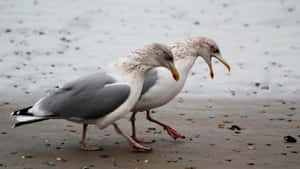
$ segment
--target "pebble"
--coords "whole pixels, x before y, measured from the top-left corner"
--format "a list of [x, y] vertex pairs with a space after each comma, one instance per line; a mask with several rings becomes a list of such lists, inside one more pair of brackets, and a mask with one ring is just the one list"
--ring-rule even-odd
[[248, 146], [248, 150], [256, 150], [256, 147], [254, 146]]
[[192, 166], [190, 167], [185, 167], [185, 169], [196, 169], [196, 167]]
[[264, 90], [269, 90], [269, 86], [262, 86], [261, 89]]
[[167, 163], [177, 163], [178, 160], [167, 160]]
[[54, 167], [55, 166], [57, 165], [53, 162], [51, 161], [47, 161], [49, 162], [46, 162], [43, 164]]
[[252, 162], [250, 162], [249, 161], [248, 165], [252, 166], [256, 164]]
[[8, 133], [4, 131], [1, 132], [2, 135], [6, 135]]
[[293, 8], [288, 8], [288, 12], [292, 12], [296, 9]]
[[8, 28], [4, 31], [7, 33], [13, 32], [12, 31], [12, 30]]
[[99, 156], [102, 158], [109, 158], [109, 155], [103, 154]]
[[0, 167], [6, 167], [6, 165], [2, 163], [0, 163]]
[[286, 153], [282, 153], [280, 154], [286, 156], [288, 154]]
[[61, 147], [57, 146], [56, 149], [58, 150], [63, 149]]
[[21, 158], [24, 159], [30, 159], [34, 157], [31, 155], [22, 155]]
[[67, 162], [67, 160], [61, 157], [57, 157], [56, 160], [59, 161], [63, 162]]
[[148, 130], [152, 130], [153, 131], [157, 129], [153, 127], [149, 127]]
[[230, 90], [230, 91], [233, 97], [234, 96], [236, 95], [236, 91], [234, 90]]
[[218, 123], [218, 128], [224, 128], [225, 126], [225, 124], [224, 123], [220, 123], [219, 125]]
[[292, 110], [296, 110], [296, 108], [295, 107], [291, 107], [288, 109]]
[[284, 139], [286, 143], [296, 143], [297, 142], [296, 138], [295, 138], [291, 136], [284, 136]]
[[200, 22], [199, 21], [195, 21], [194, 24], [195, 25], [200, 25]]
[[228, 129], [236, 131], [237, 130], [241, 130], [241, 128], [240, 127], [236, 125], [233, 125], [229, 128]]

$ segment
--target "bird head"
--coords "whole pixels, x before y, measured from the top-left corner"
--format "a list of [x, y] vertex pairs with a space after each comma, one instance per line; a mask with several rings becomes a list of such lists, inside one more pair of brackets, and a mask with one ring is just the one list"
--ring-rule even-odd
[[196, 57], [202, 57], [208, 65], [209, 66], [210, 74], [210, 75], [212, 79], [214, 78], [214, 74], [212, 66], [212, 58], [216, 58], [218, 60], [230, 71], [230, 65], [224, 60], [222, 56], [219, 48], [215, 41], [211, 39], [204, 37], [194, 37], [187, 40], [187, 41], [189, 45], [192, 50], [192, 55]]
[[174, 62], [174, 58], [172, 53], [168, 46], [162, 44], [156, 43], [151, 44], [144, 47], [145, 51], [143, 59], [143, 64], [153, 68], [153, 67], [157, 67], [161, 66], [166, 68], [169, 69], [172, 74], [174, 79], [177, 81], [179, 80], [179, 73], [176, 68]]

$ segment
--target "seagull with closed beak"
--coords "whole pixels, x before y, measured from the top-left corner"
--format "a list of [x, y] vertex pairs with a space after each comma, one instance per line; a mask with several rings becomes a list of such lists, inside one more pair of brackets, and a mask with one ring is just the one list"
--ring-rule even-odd
[[150, 116], [150, 110], [161, 106], [167, 103], [173, 99], [182, 89], [188, 76], [188, 75], [196, 60], [200, 55], [208, 65], [210, 72], [210, 76], [213, 80], [214, 74], [212, 66], [212, 58], [215, 58], [225, 65], [230, 72], [230, 67], [228, 63], [223, 59], [219, 48], [214, 40], [205, 37], [201, 37], [197, 36], [199, 37], [194, 37], [181, 41], [176, 42], [170, 45], [170, 47], [174, 55], [175, 64], [179, 72], [181, 77], [178, 83], [169, 77], [169, 72], [162, 68], [156, 68], [148, 72], [144, 83], [141, 95], [138, 102], [132, 110], [131, 122], [132, 126], [132, 138], [136, 141], [142, 143], [151, 143], [151, 140], [145, 140], [141, 139], [136, 136], [135, 121], [135, 116], [137, 112], [146, 111], [147, 117], [148, 120], [157, 124], [163, 127], [168, 133], [171, 137], [175, 139], [180, 138], [185, 138], [184, 136], [171, 127], [155, 119]]
[[116, 121], [125, 116], [133, 108], [140, 96], [143, 86], [144, 79], [147, 72], [156, 67], [162, 66], [170, 70], [175, 81], [179, 81], [179, 73], [175, 67], [172, 52], [164, 45], [155, 43], [136, 50], [127, 55], [122, 57], [115, 63], [109, 66], [105, 71], [86, 76], [65, 84], [62, 88], [57, 89], [39, 100], [32, 106], [16, 111], [12, 113], [16, 121], [14, 127], [50, 119], [63, 119], [83, 124], [83, 129], [82, 138], [80, 142], [81, 149], [86, 150], [97, 150], [101, 147], [93, 146], [88, 146], [85, 141], [87, 128], [88, 124], [93, 124], [102, 129], [112, 124], [118, 133], [125, 137], [135, 148], [143, 150], [151, 150], [150, 148], [142, 146], [136, 142], [130, 137], [124, 134], [117, 124]]

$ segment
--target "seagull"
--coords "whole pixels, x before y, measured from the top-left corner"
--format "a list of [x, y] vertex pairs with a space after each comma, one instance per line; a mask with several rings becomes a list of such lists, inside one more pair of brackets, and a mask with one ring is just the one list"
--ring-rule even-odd
[[174, 65], [173, 53], [164, 44], [155, 43], [147, 45], [143, 48], [135, 50], [128, 55], [122, 57], [117, 61], [109, 66], [103, 71], [92, 74], [67, 83], [61, 88], [55, 90], [39, 100], [32, 106], [16, 111], [12, 113], [16, 121], [14, 127], [50, 119], [63, 119], [83, 124], [83, 128], [82, 137], [80, 143], [80, 148], [84, 150], [98, 150], [102, 148], [95, 146], [90, 146], [85, 143], [87, 128], [89, 124], [94, 124], [100, 129], [106, 128], [108, 125], [112, 124], [117, 132], [123, 136], [130, 142], [135, 149], [148, 151], [152, 149], [136, 143], [131, 137], [124, 134], [115, 122], [124, 117], [133, 107], [137, 101], [141, 93], [145, 76], [148, 71], [155, 67], [161, 66], [167, 68], [172, 73], [174, 80], [179, 81], [179, 74]]
[[230, 67], [228, 63], [222, 58], [220, 50], [215, 41], [206, 37], [197, 36], [181, 41], [176, 42], [170, 45], [170, 47], [174, 55], [175, 63], [176, 67], [177, 67], [181, 77], [178, 83], [168, 76], [169, 72], [164, 69], [159, 67], [151, 70], [146, 75], [141, 95], [138, 101], [132, 111], [133, 112], [130, 119], [132, 126], [132, 138], [136, 141], [142, 143], [151, 143], [151, 140], [145, 140], [141, 139], [136, 136], [135, 121], [135, 116], [137, 112], [141, 112], [146, 111], [147, 117], [148, 120], [157, 124], [163, 127], [168, 133], [171, 137], [175, 139], [180, 138], [185, 138], [184, 136], [171, 127], [155, 119], [150, 116], [150, 110], [161, 106], [167, 103], [173, 99], [182, 89], [188, 76], [189, 72], [197, 59], [200, 55], [208, 65], [210, 71], [210, 75], [213, 80], [214, 74], [211, 61], [213, 57], [217, 59], [227, 67], [228, 71], [230, 71]]

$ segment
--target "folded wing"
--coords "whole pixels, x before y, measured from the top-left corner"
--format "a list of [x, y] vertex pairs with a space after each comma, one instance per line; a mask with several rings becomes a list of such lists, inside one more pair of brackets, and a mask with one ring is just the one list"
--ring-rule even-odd
[[35, 116], [43, 116], [63, 118], [75, 117], [87, 119], [92, 118], [97, 118], [102, 117], [115, 110], [126, 101], [130, 93], [130, 86], [126, 84], [122, 84], [118, 83], [110, 76], [103, 72], [101, 72], [88, 76], [84, 77], [66, 84], [66, 85], [50, 94], [41, 100], [33, 107], [32, 111]]

